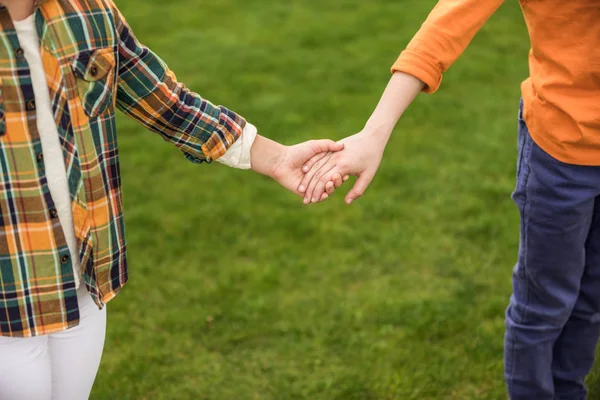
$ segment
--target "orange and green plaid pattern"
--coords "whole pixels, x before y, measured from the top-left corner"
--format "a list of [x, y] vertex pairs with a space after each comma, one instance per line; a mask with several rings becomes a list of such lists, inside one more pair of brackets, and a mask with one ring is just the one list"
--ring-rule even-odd
[[[223, 107], [213, 105], [177, 82], [175, 76], [158, 56], [138, 42], [125, 20], [111, 0], [43, 0], [37, 2], [34, 16], [54, 115], [67, 171], [75, 229], [85, 284], [99, 307], [113, 298], [127, 280], [126, 250], [115, 116], [116, 107], [176, 146], [194, 163], [210, 162], [219, 157], [239, 138], [245, 125], [244, 119]], [[7, 9], [0, 8], [0, 336], [29, 337], [61, 331], [78, 324], [79, 314], [72, 265], [62, 228], [56, 214], [45, 176], [43, 153], [36, 120], [36, 107], [30, 73]]]

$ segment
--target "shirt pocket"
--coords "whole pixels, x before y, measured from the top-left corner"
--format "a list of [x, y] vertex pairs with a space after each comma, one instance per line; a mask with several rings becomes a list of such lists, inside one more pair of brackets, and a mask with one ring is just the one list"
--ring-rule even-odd
[[116, 97], [116, 58], [114, 48], [102, 48], [82, 51], [77, 54], [73, 60], [72, 67], [76, 80], [78, 94], [81, 100], [84, 109], [87, 116], [91, 118], [97, 117], [108, 111], [114, 112]]

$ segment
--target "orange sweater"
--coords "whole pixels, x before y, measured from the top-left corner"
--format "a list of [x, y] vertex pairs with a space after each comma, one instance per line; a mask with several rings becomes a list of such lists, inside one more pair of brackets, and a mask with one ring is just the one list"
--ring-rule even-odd
[[[524, 116], [534, 141], [548, 153], [560, 161], [572, 164], [600, 166], [600, 0], [520, 0], [525, 17], [532, 46], [529, 58], [530, 77], [521, 84], [524, 103]], [[440, 0], [414, 38], [392, 67], [392, 71], [402, 71], [417, 77], [426, 84], [425, 92], [432, 93], [439, 88], [443, 74], [465, 49], [476, 33], [504, 0]]]

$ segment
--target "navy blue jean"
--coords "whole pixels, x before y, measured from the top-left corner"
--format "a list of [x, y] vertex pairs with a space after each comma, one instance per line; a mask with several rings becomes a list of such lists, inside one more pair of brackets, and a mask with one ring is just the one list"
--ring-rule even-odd
[[519, 144], [516, 188], [512, 196], [520, 212], [520, 241], [518, 261], [513, 273], [513, 294], [506, 312], [505, 356], [505, 377], [511, 400], [524, 400], [585, 399], [587, 395], [583, 380], [593, 365], [595, 351], [600, 331], [600, 167], [580, 166], [562, 163], [545, 153], [532, 139], [520, 111], [519, 116]]

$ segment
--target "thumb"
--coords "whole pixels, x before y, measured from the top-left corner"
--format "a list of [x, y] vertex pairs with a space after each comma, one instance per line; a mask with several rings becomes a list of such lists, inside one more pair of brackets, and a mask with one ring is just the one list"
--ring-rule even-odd
[[335, 152], [340, 151], [344, 148], [344, 144], [340, 142], [335, 142], [331, 140], [327, 139], [321, 140], [313, 140], [309, 142], [309, 144], [314, 153], [317, 154], [323, 152]]
[[351, 190], [346, 196], [346, 203], [349, 205], [354, 201], [362, 196], [370, 184], [374, 176], [371, 172], [363, 172], [358, 178], [354, 186]]

